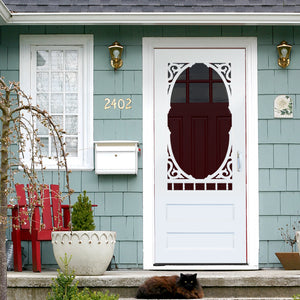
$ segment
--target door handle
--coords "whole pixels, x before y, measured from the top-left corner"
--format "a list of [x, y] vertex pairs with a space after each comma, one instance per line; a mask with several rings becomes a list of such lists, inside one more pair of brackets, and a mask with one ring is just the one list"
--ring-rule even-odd
[[237, 151], [237, 171], [240, 172], [241, 170], [241, 164], [240, 157], [240, 153], [241, 152]]

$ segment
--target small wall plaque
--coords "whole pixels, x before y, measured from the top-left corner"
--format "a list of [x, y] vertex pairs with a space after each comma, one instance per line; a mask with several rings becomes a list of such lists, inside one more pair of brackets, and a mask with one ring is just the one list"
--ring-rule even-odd
[[291, 98], [289, 96], [285, 95], [280, 95], [276, 97], [274, 101], [274, 118], [293, 118], [293, 102]]

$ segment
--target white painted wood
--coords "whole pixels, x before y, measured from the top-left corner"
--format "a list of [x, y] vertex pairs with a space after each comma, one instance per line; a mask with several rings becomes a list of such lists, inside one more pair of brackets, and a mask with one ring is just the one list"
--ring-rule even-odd
[[1, 25], [4, 24], [8, 23], [9, 22], [12, 15], [10, 11], [7, 7], [2, 0], [0, 0], [0, 21]]
[[9, 13], [5, 7], [0, 6], [0, 14], [3, 24], [35, 25], [50, 24], [58, 25], [59, 24], [67, 24], [71, 25], [76, 24], [91, 25], [102, 24], [113, 24], [118, 25], [122, 24], [133, 25], [205, 25], [300, 25], [300, 15], [297, 13], [247, 13], [232, 12], [202, 13], [187, 12], [187, 13], [170, 12], [156, 13], [120, 13], [116, 12], [110, 13]]
[[[93, 161], [93, 78], [93, 35], [20, 35], [20, 85], [27, 95], [35, 95], [35, 72], [34, 63], [35, 55], [32, 53], [39, 47], [45, 47], [59, 49], [69, 49], [73, 48], [79, 51], [80, 57], [79, 62], [80, 74], [78, 82], [79, 94], [79, 101], [78, 105], [79, 115], [79, 153], [78, 157], [68, 157], [68, 168], [74, 170], [91, 170], [94, 168]], [[43, 164], [49, 169], [57, 168], [56, 163], [46, 158]], [[28, 164], [30, 161], [29, 157], [25, 157], [25, 160]], [[35, 98], [31, 99], [35, 104]], [[31, 70], [30, 75], [27, 71]]]
[[[258, 200], [257, 175], [258, 171], [257, 166], [257, 110], [256, 63], [256, 40], [252, 38], [241, 39], [236, 38], [145, 38], [143, 42], [144, 84], [144, 180], [144, 267], [148, 269], [221, 269], [255, 269], [258, 265]], [[241, 48], [245, 49], [246, 57], [246, 89], [247, 99], [252, 100], [247, 102], [247, 154], [244, 164], [248, 166], [247, 171], [248, 182], [247, 189], [248, 199], [250, 195], [252, 200], [247, 202], [247, 262], [243, 265], [235, 265], [229, 264], [225, 266], [215, 265], [187, 265], [181, 266], [177, 265], [173, 266], [169, 265], [165, 266], [154, 266], [155, 260], [155, 241], [154, 206], [154, 149], [153, 118], [154, 114], [153, 105], [154, 70], [153, 68], [154, 48], [160, 48], [179, 47], [184, 44], [186, 47], [197, 48], [202, 46], [220, 48]]]
[[[155, 132], [154, 139], [155, 147], [154, 151], [155, 175], [155, 263], [161, 264], [188, 263], [218, 264], [227, 263], [246, 263], [246, 200], [245, 187], [246, 183], [245, 146], [245, 57], [244, 49], [217, 49], [213, 48], [205, 49], [172, 49], [155, 49], [154, 82], [155, 93], [154, 98]], [[233, 155], [232, 168], [233, 186], [232, 191], [167, 191], [167, 177], [168, 155], [166, 148], [170, 148], [170, 134], [168, 126], [168, 113], [170, 109], [170, 94], [167, 94], [168, 86], [168, 64], [179, 63], [231, 63], [231, 83], [232, 95], [229, 99], [229, 108], [231, 112], [232, 124], [229, 143], [232, 147]], [[190, 218], [196, 206], [210, 207], [209, 214], [202, 218]], [[174, 218], [170, 218], [168, 207], [177, 206], [177, 214], [173, 212]], [[239, 171], [237, 165], [237, 153], [239, 153], [241, 167]], [[231, 207], [231, 211], [218, 209], [224, 205]], [[184, 206], [183, 212], [180, 206]]]

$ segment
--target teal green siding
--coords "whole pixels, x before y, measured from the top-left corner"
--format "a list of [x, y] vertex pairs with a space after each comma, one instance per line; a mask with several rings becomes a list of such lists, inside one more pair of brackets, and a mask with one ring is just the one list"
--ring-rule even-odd
[[[274, 252], [290, 251], [290, 247], [282, 241], [278, 228], [293, 224], [300, 214], [299, 171], [299, 136], [299, 121], [300, 117], [299, 108], [299, 72], [300, 64], [299, 39], [297, 33], [299, 33], [299, 27], [273, 26], [275, 27], [258, 27], [258, 76], [259, 96], [258, 100], [259, 130], [259, 160], [260, 220], [260, 255], [259, 259], [261, 267], [280, 267]], [[275, 97], [281, 94], [287, 94], [294, 100], [294, 119], [273, 119], [273, 105]], [[277, 64], [276, 45], [285, 39], [293, 46], [290, 66], [286, 69], [281, 69]]]
[[[260, 230], [260, 267], [276, 267], [280, 266], [274, 252], [288, 250], [288, 248], [281, 239], [278, 228], [294, 222], [300, 212], [300, 101], [300, 27], [284, 26], [9, 26], [3, 26], [1, 30], [0, 57], [0, 75], [5, 76], [7, 80], [19, 80], [19, 34], [94, 34], [94, 140], [119, 139], [139, 140], [141, 149], [143, 148], [142, 123], [142, 37], [160, 37], [227, 36], [257, 36], [258, 46], [258, 108], [259, 152]], [[75, 192], [71, 199], [73, 203], [79, 193], [86, 190], [93, 203], [99, 205], [94, 209], [96, 228], [100, 230], [117, 230], [117, 241], [115, 253], [116, 261], [119, 268], [142, 268], [143, 255], [142, 170], [142, 156], [139, 154], [139, 168], [138, 175], [114, 175], [98, 176], [93, 172], [83, 172], [79, 171], [71, 173], [71, 185]], [[288, 94], [294, 101], [294, 119], [273, 119], [273, 104], [275, 97], [280, 94]], [[117, 39], [124, 47], [124, 66], [116, 72], [111, 68], [107, 47]], [[285, 39], [293, 46], [290, 66], [286, 69], [281, 69], [277, 64], [276, 45]], [[132, 110], [104, 109], [105, 97], [112, 99], [132, 98]], [[50, 243], [46, 243], [42, 246], [43, 252], [42, 257], [43, 265], [56, 267]], [[54, 181], [57, 176], [55, 172], [46, 172], [48, 182]], [[22, 243], [26, 251], [31, 264], [31, 250], [27, 243]], [[61, 179], [62, 187], [65, 180]]]

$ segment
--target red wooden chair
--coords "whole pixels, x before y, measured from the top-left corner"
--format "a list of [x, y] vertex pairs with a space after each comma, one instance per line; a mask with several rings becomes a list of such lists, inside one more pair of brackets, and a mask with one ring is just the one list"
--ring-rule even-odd
[[[41, 272], [41, 264], [40, 241], [51, 241], [51, 232], [54, 230], [69, 230], [68, 226], [70, 219], [69, 205], [61, 205], [59, 185], [51, 185], [51, 197], [52, 203], [50, 203], [50, 194], [48, 185], [41, 185], [40, 195], [43, 204], [42, 215], [43, 224], [41, 227], [40, 208], [42, 206], [37, 203], [37, 191], [33, 191], [28, 184], [27, 187], [27, 192], [29, 201], [33, 209], [31, 221], [31, 227], [28, 212], [28, 205], [26, 202], [26, 192], [23, 184], [15, 184], [16, 192], [18, 200], [18, 204], [13, 206], [9, 206], [12, 210], [12, 236], [14, 256], [14, 270], [21, 272], [22, 270], [22, 264], [21, 241], [32, 241], [32, 267], [34, 272]], [[62, 214], [62, 209], [64, 213], [64, 217]]]

